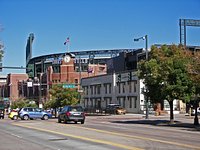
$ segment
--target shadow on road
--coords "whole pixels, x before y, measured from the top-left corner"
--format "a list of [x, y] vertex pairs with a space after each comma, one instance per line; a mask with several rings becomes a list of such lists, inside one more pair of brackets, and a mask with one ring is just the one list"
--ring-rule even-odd
[[128, 124], [138, 124], [149, 125], [156, 126], [171, 127], [181, 128], [182, 130], [195, 131], [196, 131], [200, 132], [200, 125], [196, 126], [190, 123], [185, 123], [178, 121], [174, 121], [174, 122], [172, 125], [169, 120], [129, 120], [127, 121], [111, 121], [111, 123], [115, 123]]

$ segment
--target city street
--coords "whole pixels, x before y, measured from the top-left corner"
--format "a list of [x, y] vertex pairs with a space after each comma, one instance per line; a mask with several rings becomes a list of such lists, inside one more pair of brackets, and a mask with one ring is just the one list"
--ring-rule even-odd
[[70, 123], [66, 124], [62, 123], [61, 124], [57, 123], [57, 119], [49, 119], [48, 121], [40, 120], [32, 120], [24, 121], [20, 119], [16, 121], [8, 119], [0, 120], [0, 134], [1, 138], [0, 143], [2, 150], [13, 150], [11, 149], [20, 150], [27, 149], [31, 150], [40, 149], [64, 150], [69, 149], [74, 149], [78, 150], [83, 149], [94, 150], [129, 149], [150, 149], [154, 150], [155, 149], [177, 150], [200, 149], [200, 142], [199, 144], [200, 132], [199, 127], [193, 127], [193, 118], [182, 115], [177, 115], [175, 124], [170, 126], [168, 124], [169, 116], [150, 116], [151, 119], [145, 120], [143, 115], [137, 115], [131, 114], [129, 115], [103, 116], [87, 116], [85, 124], [78, 124]]

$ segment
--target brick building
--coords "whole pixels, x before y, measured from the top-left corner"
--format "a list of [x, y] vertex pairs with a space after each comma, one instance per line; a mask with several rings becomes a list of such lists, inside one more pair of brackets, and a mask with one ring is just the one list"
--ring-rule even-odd
[[1, 93], [1, 97], [6, 98], [8, 98], [10, 100], [14, 100], [19, 99], [20, 95], [19, 94], [19, 90], [18, 85], [19, 87], [19, 82], [23, 81], [21, 80], [26, 80], [28, 79], [28, 75], [26, 74], [8, 74], [6, 80], [6, 82], [0, 86]]

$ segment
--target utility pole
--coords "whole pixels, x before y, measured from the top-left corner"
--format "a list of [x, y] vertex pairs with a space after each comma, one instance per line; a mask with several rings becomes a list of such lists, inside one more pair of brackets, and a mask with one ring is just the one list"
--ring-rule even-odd
[[[138, 38], [134, 39], [134, 41], [138, 41], [142, 39], [143, 40], [145, 40], [145, 51], [146, 57], [145, 58], [147, 62], [148, 60], [148, 35], [145, 35], [145, 36]], [[146, 105], [146, 114], [145, 118], [148, 119], [149, 119], [149, 109], [148, 106], [149, 108], [148, 103], [148, 95], [147, 97], [148, 93], [148, 88], [146, 87], [143, 92], [145, 93]]]

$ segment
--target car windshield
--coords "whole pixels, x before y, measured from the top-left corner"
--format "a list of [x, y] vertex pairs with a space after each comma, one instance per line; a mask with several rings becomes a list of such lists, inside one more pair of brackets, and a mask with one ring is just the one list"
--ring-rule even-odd
[[124, 108], [120, 106], [116, 106], [117, 109], [122, 109]]
[[78, 112], [82, 112], [83, 110], [83, 108], [81, 107], [71, 107], [70, 106], [69, 111]]

